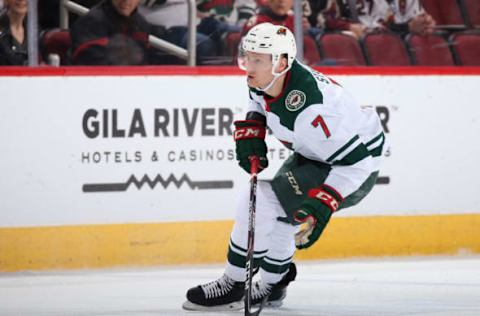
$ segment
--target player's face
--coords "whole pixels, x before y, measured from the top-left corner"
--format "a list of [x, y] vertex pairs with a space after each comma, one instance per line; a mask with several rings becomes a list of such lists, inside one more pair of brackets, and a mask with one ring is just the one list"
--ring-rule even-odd
[[130, 16], [133, 12], [138, 6], [140, 2], [140, 0], [112, 0], [112, 3], [115, 8], [119, 14], [126, 17]]
[[272, 71], [272, 60], [270, 54], [262, 54], [250, 52], [246, 52], [242, 58], [241, 62], [240, 67], [246, 71], [247, 75], [247, 83], [249, 87], [257, 88], [256, 87], [262, 88], [267, 86], [271, 82], [273, 78]]

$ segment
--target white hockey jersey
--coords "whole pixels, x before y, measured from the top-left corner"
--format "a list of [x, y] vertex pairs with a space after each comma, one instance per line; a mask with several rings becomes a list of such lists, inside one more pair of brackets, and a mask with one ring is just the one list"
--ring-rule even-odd
[[382, 27], [387, 21], [389, 17], [390, 13], [388, 5], [385, 0], [379, 0], [367, 1], [361, 0], [357, 2], [357, 11], [359, 22], [368, 28], [372, 29]]
[[390, 0], [389, 2], [395, 23], [404, 23], [408, 22], [413, 18], [421, 14], [425, 13], [424, 9], [421, 4], [419, 0]]
[[332, 168], [325, 182], [344, 197], [356, 191], [372, 172], [378, 171], [385, 138], [378, 115], [374, 108], [361, 108], [345, 89], [324, 75], [296, 61], [287, 75], [283, 91], [279, 96], [273, 99], [254, 89], [250, 89], [250, 97], [248, 111], [254, 111], [266, 116], [267, 125], [272, 131], [274, 136], [291, 149], [309, 159], [331, 164]]

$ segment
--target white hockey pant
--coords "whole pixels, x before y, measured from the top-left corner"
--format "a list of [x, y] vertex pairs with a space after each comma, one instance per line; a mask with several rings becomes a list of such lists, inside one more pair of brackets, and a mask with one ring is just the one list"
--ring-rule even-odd
[[[254, 267], [259, 263], [261, 279], [268, 283], [278, 283], [287, 272], [290, 263], [293, 259], [295, 248], [294, 236], [299, 227], [278, 221], [277, 217], [284, 217], [286, 216], [278, 200], [271, 187], [270, 182], [264, 181], [258, 181], [257, 189], [256, 210], [254, 252]], [[246, 277], [245, 267], [248, 232], [249, 202], [250, 192], [248, 187], [241, 195], [237, 208], [235, 222], [231, 235], [225, 272], [228, 276], [237, 281], [245, 281]]]

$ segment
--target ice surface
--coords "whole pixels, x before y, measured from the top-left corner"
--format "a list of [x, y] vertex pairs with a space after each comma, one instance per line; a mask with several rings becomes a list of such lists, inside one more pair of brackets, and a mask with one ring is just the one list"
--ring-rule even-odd
[[[390, 258], [305, 262], [297, 263], [299, 273], [295, 282], [291, 283], [284, 306], [279, 309], [265, 309], [261, 315], [317, 315], [321, 316], [354, 315], [480, 315], [480, 256], [462, 256], [458, 257], [424, 257]], [[243, 311], [233, 312], [188, 312], [181, 309], [188, 287], [216, 279], [222, 274], [223, 266], [204, 266], [165, 267], [153, 269], [105, 270], [66, 272], [0, 274], [0, 315], [175, 315], [243, 315]]]

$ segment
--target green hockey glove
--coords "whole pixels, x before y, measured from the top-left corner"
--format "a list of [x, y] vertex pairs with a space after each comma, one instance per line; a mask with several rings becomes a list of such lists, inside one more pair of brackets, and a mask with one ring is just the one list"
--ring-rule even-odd
[[299, 210], [294, 213], [294, 218], [297, 223], [303, 224], [302, 228], [295, 236], [295, 244], [298, 249], [308, 248], [316, 242], [322, 233], [325, 227], [329, 221], [332, 215], [338, 208], [339, 204], [343, 199], [334, 189], [326, 185], [322, 185], [321, 187], [312, 189], [308, 192], [308, 196], [301, 205]]
[[259, 172], [266, 168], [268, 166], [267, 151], [267, 147], [264, 139], [265, 139], [266, 130], [265, 126], [262, 122], [253, 120], [234, 121], [235, 128], [234, 135], [234, 139], [236, 143], [236, 158], [243, 169], [249, 173], [251, 169], [250, 157], [256, 156], [259, 160]]

